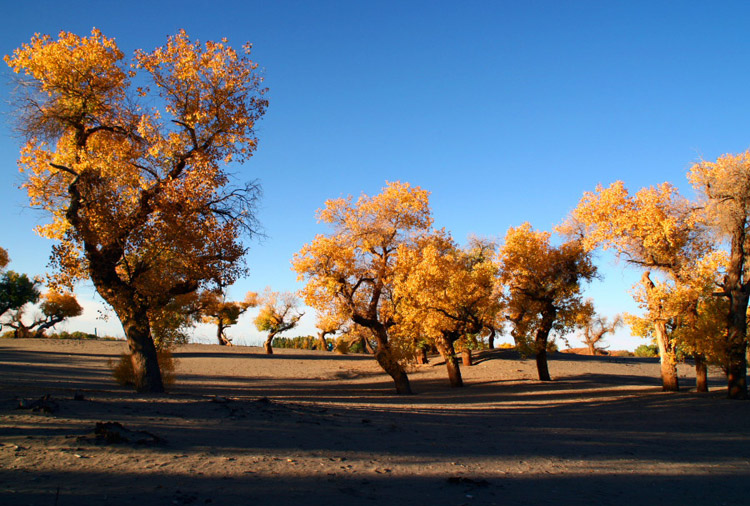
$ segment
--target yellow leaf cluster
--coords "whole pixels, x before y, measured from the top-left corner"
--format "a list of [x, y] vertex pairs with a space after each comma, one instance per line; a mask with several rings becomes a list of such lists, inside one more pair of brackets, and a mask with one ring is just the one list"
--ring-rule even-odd
[[[136, 50], [132, 63], [127, 63], [114, 40], [94, 29], [88, 38], [62, 31], [57, 38], [39, 34], [4, 59], [30, 91], [18, 103], [21, 112], [19, 126], [28, 138], [18, 160], [31, 205], [46, 210], [51, 219], [36, 231], [59, 242], [52, 261], [58, 268], [54, 281], [58, 286], [70, 286], [73, 280], [90, 276], [102, 296], [116, 308], [130, 303], [134, 289], [143, 300], [170, 298], [173, 293], [189, 291], [210, 279], [226, 286], [245, 271], [240, 261], [245, 250], [239, 239], [253, 227], [252, 204], [258, 188], [250, 184], [243, 190], [226, 190], [230, 178], [221, 165], [231, 160], [242, 162], [251, 155], [258, 144], [253, 127], [268, 105], [256, 64], [248, 58], [249, 45], [240, 55], [225, 41], [202, 43], [190, 40], [184, 30], [169, 38], [164, 46], [150, 51]], [[152, 103], [164, 104], [163, 110], [144, 105]], [[150, 85], [133, 87], [134, 79]]]

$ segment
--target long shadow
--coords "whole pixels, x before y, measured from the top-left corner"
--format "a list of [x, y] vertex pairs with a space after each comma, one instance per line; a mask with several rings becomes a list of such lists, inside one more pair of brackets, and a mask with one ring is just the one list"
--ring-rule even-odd
[[579, 476], [534, 475], [500, 476], [490, 472], [469, 476], [446, 474], [430, 476], [378, 475], [359, 476], [343, 471], [320, 476], [281, 476], [256, 475], [251, 467], [245, 474], [228, 476], [202, 476], [198, 474], [171, 473], [168, 468], [157, 474], [90, 471], [86, 472], [66, 471], [48, 473], [31, 484], [10, 471], [0, 470], [0, 483], [13, 483], [13, 493], [0, 489], [0, 500], [7, 506], [34, 504], [67, 506], [85, 504], [131, 505], [210, 504], [218, 506], [246, 504], [275, 506], [289, 504], [348, 506], [355, 504], [428, 504], [436, 506], [470, 504], [495, 505], [548, 505], [571, 504], [614, 505], [716, 505], [737, 506], [746, 505], [746, 483], [740, 475], [718, 471], [714, 474], [688, 473], [678, 478], [667, 474], [608, 473]]
[[294, 359], [303, 360], [361, 361], [359, 360], [374, 361], [373, 355], [353, 354], [342, 355], [333, 353], [327, 354], [322, 354], [284, 353], [266, 354], [262, 351], [256, 352], [243, 351], [239, 353], [232, 353], [181, 351], [176, 351], [172, 354], [177, 358], [225, 358], [229, 357], [236, 358], [245, 358], [275, 360]]
[[[583, 355], [570, 353], [554, 352], [547, 355], [550, 362], [558, 361], [563, 362], [597, 362], [601, 363], [642, 364], [646, 363], [651, 364], [659, 364], [659, 358], [643, 357], [617, 357], [596, 355], [598, 356]], [[494, 349], [492, 350], [482, 350], [474, 354], [474, 362], [477, 364], [488, 361], [497, 360], [534, 360], [534, 357], [527, 357], [512, 349]]]

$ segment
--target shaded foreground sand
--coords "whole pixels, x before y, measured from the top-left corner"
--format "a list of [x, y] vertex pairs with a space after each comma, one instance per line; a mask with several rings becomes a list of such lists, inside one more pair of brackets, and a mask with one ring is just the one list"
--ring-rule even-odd
[[[624, 504], [744, 505], [750, 503], [750, 403], [726, 400], [721, 375], [711, 377], [712, 394], [701, 395], [687, 390], [695, 385], [691, 367], [679, 366], [684, 392], [669, 394], [660, 392], [658, 363], [651, 359], [596, 357], [554, 354], [549, 364], [554, 383], [536, 382], [534, 360], [522, 360], [511, 351], [484, 352], [475, 366], [463, 369], [466, 389], [449, 389], [442, 360], [411, 370], [414, 397], [393, 396], [391, 381], [370, 357], [279, 349], [274, 356], [261, 355], [261, 349], [190, 345], [177, 349], [178, 383], [167, 396], [138, 396], [112, 382], [106, 362], [126, 350], [123, 342], [32, 340], [1, 340], [0, 347], [0, 505], [69, 505], [88, 504], [339, 505], [367, 504], [492, 505]], [[116, 421], [132, 431], [146, 431], [164, 440], [156, 444], [107, 443], [94, 436], [96, 422]], [[20, 399], [36, 399], [49, 393], [58, 406], [52, 414], [17, 408]]]

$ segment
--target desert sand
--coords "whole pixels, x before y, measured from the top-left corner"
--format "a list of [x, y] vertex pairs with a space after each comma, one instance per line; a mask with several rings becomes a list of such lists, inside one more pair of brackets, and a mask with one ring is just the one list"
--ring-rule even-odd
[[[750, 505], [750, 402], [727, 400], [721, 372], [712, 370], [710, 394], [694, 393], [694, 374], [689, 365], [680, 365], [681, 393], [661, 393], [657, 360], [553, 354], [549, 363], [554, 382], [544, 383], [535, 380], [535, 363], [505, 349], [481, 352], [475, 366], [462, 368], [466, 388], [450, 389], [440, 357], [409, 370], [414, 396], [394, 396], [391, 382], [370, 356], [281, 349], [268, 357], [258, 348], [188, 345], [176, 349], [178, 381], [167, 395], [138, 395], [112, 381], [107, 362], [126, 350], [124, 341], [1, 340], [0, 349], [0, 505], [275, 505], [545, 505], [574, 504], [589, 505]], [[119, 422], [125, 442], [109, 442], [94, 433], [98, 422]], [[50, 398], [33, 410], [34, 401], [46, 395]]]

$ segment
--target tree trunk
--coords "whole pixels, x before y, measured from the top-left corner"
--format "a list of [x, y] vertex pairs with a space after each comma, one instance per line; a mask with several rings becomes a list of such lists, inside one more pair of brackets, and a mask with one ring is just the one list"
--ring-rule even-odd
[[472, 351], [469, 349], [464, 349], [462, 352], [462, 363], [463, 365], [468, 367], [473, 365], [472, 356]]
[[163, 393], [164, 389], [155, 346], [150, 334], [150, 326], [146, 310], [132, 310], [128, 318], [120, 316], [126, 336], [131, 355], [136, 391], [140, 393]]
[[536, 354], [536, 362], [539, 380], [542, 381], [551, 381], [551, 378], [548, 367], [547, 356], [546, 343], [544, 343], [544, 347], [538, 350]]
[[328, 351], [327, 343], [325, 339], [326, 332], [322, 331], [318, 333], [318, 346], [321, 351]]
[[549, 372], [547, 358], [547, 346], [549, 334], [556, 317], [556, 308], [550, 304], [543, 312], [541, 324], [538, 330], [535, 338], [536, 356], [536, 362], [539, 379], [541, 381], [551, 381], [551, 377]]
[[446, 338], [441, 336], [435, 340], [438, 350], [444, 359], [449, 377], [450, 386], [456, 388], [463, 387], [463, 381], [457, 357], [453, 346], [453, 342]]
[[218, 344], [224, 346], [232, 346], [232, 342], [224, 335], [224, 331], [225, 327], [223, 325], [219, 324], [217, 326], [217, 336]]
[[388, 342], [388, 337], [386, 328], [382, 325], [375, 328], [369, 327], [377, 342], [377, 350], [374, 355], [377, 362], [386, 373], [390, 375], [394, 382], [397, 394], [402, 395], [411, 395], [412, 392], [407, 374], [399, 362], [394, 356]]
[[375, 354], [375, 350], [370, 342], [366, 337], [362, 336], [362, 340], [365, 348], [369, 354], [373, 355]]
[[375, 355], [376, 360], [386, 373], [388, 373], [392, 378], [394, 382], [397, 394], [404, 395], [408, 395], [412, 394], [409, 380], [407, 375], [403, 368], [393, 356], [391, 350], [387, 347], [380, 345]]
[[416, 360], [418, 364], [423, 365], [428, 364], [427, 349], [421, 346], [417, 348], [416, 355]]
[[694, 356], [696, 372], [696, 388], [697, 392], [708, 392], [707, 367], [706, 363], [705, 358], [702, 354], [696, 353]]
[[494, 349], [494, 340], [496, 335], [496, 331], [495, 328], [489, 328], [490, 332], [488, 336], [488, 348], [490, 349]]
[[588, 342], [586, 343], [588, 347], [589, 355], [594, 356], [596, 355], [596, 351], [595, 344], [594, 342]]
[[730, 312], [729, 316], [727, 365], [728, 397], [732, 399], [748, 399], [747, 382], [747, 343], [746, 339], [747, 325], [746, 313], [748, 302], [748, 295], [739, 290], [733, 290], [730, 295]]
[[264, 347], [265, 353], [270, 355], [273, 354], [272, 341], [276, 334], [274, 333], [269, 333], [265, 342], [264, 343]]
[[669, 339], [666, 328], [666, 323], [663, 321], [655, 321], [654, 326], [659, 352], [661, 368], [662, 387], [663, 391], [679, 391], [676, 353], [673, 344], [669, 342]]

